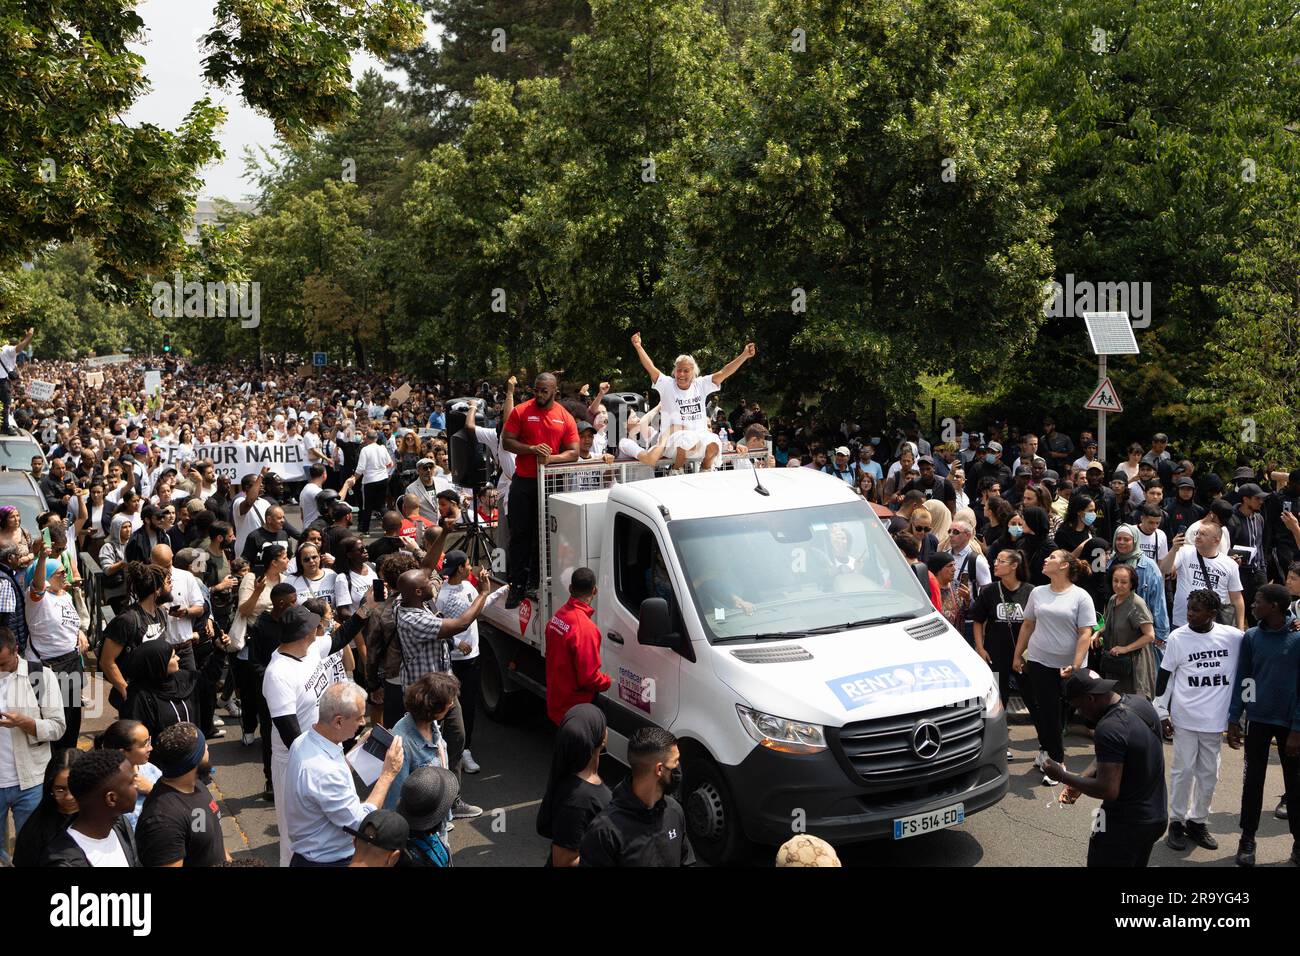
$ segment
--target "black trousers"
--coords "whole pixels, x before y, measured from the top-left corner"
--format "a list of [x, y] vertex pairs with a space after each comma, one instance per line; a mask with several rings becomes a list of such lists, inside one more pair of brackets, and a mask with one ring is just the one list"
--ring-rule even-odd
[[383, 719], [386, 729], [390, 729], [405, 715], [404, 696], [402, 685], [385, 681], [383, 685], [384, 699]]
[[1261, 812], [1269, 754], [1275, 739], [1281, 761], [1288, 809], [1288, 825], [1296, 847], [1300, 847], [1300, 815], [1294, 811], [1300, 807], [1300, 758], [1287, 758], [1284, 747], [1290, 733], [1300, 733], [1283, 726], [1250, 721], [1245, 735], [1244, 756], [1245, 761], [1240, 823], [1243, 838], [1253, 839], [1258, 828]]
[[359, 518], [359, 529], [363, 534], [369, 531], [372, 511], [377, 511], [382, 516], [385, 507], [388, 479], [362, 484], [362, 500]]
[[467, 660], [452, 660], [453, 673], [461, 682], [459, 698], [464, 726], [464, 740], [463, 749], [472, 751], [472, 739], [476, 710], [480, 692], [481, 676], [480, 656]]
[[194, 648], [199, 677], [199, 696], [201, 728], [206, 736], [215, 730], [212, 723], [216, 709], [217, 691], [225, 665], [225, 653], [216, 649], [210, 641], [203, 640]]
[[459, 700], [452, 707], [439, 725], [446, 745], [448, 758], [448, 768], [454, 771], [459, 779], [461, 777], [460, 762], [465, 746], [466, 734], [461, 704]]
[[241, 702], [241, 726], [243, 734], [251, 734], [260, 728], [262, 759], [265, 777], [269, 784], [271, 778], [270, 768], [271, 760], [271, 742], [272, 722], [262, 692], [263, 669], [254, 662], [237, 659], [235, 663]]
[[1136, 824], [1110, 823], [1093, 833], [1089, 841], [1087, 860], [1087, 867], [1111, 867], [1144, 868], [1148, 866], [1150, 855], [1155, 843], [1164, 833], [1168, 825], [1167, 821], [1153, 824]]
[[2, 407], [3, 416], [0, 420], [0, 430], [8, 429], [10, 427], [9, 422], [9, 417], [12, 410], [13, 401], [12, 384], [11, 380], [7, 377], [0, 380], [0, 407]]
[[538, 556], [538, 536], [537, 479], [520, 477], [516, 475], [511, 483], [509, 496], [508, 515], [510, 526], [507, 574], [508, 582], [511, 588], [520, 591], [525, 590], [530, 583], [537, 581], [540, 572]]
[[1020, 683], [1020, 691], [1033, 720], [1039, 742], [1040, 749], [1046, 751], [1049, 757], [1058, 762], [1062, 762], [1064, 758], [1063, 739], [1063, 702], [1061, 696], [1062, 682], [1058, 668], [1048, 667], [1032, 661], [1027, 661]]
[[43, 661], [43, 665], [52, 671], [58, 684], [65, 720], [65, 731], [62, 737], [53, 745], [55, 749], [67, 748], [76, 748], [82, 721], [81, 695], [87, 685], [81, 655], [75, 652], [64, 656]]

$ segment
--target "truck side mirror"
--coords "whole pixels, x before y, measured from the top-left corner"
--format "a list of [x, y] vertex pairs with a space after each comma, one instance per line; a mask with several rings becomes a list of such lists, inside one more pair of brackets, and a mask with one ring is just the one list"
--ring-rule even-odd
[[641, 645], [677, 649], [681, 641], [681, 636], [673, 632], [668, 603], [663, 597], [651, 597], [643, 600], [640, 606], [637, 639]]

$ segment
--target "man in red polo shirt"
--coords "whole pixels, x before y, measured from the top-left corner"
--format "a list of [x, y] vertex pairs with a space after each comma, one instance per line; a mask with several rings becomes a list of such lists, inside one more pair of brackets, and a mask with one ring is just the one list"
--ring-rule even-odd
[[509, 529], [507, 580], [510, 585], [505, 607], [511, 610], [519, 605], [529, 587], [536, 587], [538, 572], [538, 463], [553, 464], [575, 461], [578, 457], [578, 439], [576, 421], [556, 400], [557, 381], [554, 375], [542, 372], [534, 382], [534, 398], [514, 406], [503, 427], [502, 448], [517, 455], [514, 478], [511, 483], [507, 510]]
[[549, 621], [545, 630], [546, 647], [545, 656], [546, 664], [547, 712], [554, 724], [559, 725], [570, 708], [580, 703], [594, 703], [595, 697], [611, 686], [611, 677], [601, 672], [600, 631], [592, 619], [593, 609], [590, 603], [597, 591], [595, 574], [591, 569], [584, 567], [574, 570], [569, 588], [570, 598]]

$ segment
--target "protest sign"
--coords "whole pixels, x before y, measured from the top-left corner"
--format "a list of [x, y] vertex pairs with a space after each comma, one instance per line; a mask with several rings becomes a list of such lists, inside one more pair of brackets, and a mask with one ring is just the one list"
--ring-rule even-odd
[[29, 398], [39, 402], [49, 401], [53, 396], [56, 387], [55, 383], [47, 382], [36, 380], [32, 380], [27, 382], [27, 394]]
[[[208, 459], [214, 462], [218, 474], [224, 474], [236, 483], [247, 474], [258, 474], [264, 466], [286, 481], [304, 481], [307, 461], [305, 446], [300, 439], [288, 442], [250, 442], [236, 441], [211, 444], [195, 444], [185, 457], [194, 460]], [[180, 449], [175, 445], [162, 446], [163, 464], [176, 465], [180, 457]]]

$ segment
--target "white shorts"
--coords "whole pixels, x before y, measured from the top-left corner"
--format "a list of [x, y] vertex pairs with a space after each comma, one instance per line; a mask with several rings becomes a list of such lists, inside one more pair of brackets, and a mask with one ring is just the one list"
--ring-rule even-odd
[[688, 459], [703, 459], [710, 444], [720, 452], [722, 443], [716, 434], [706, 429], [701, 431], [682, 431], [671, 434], [666, 443], [666, 453], [672, 453], [681, 448], [686, 449]]

